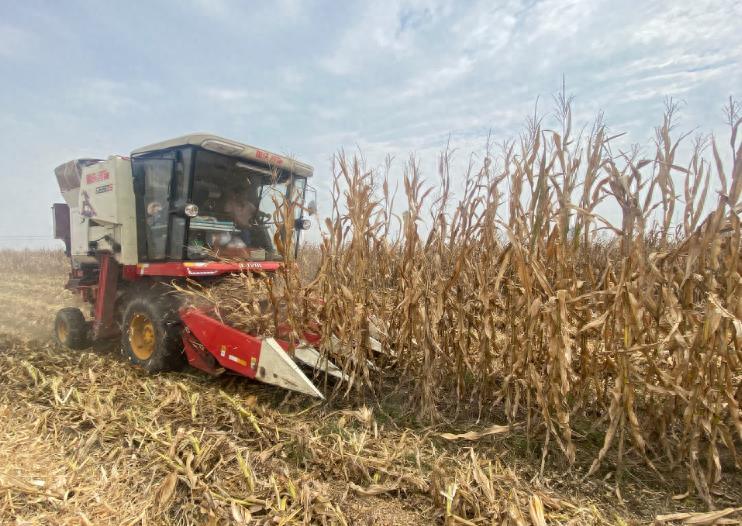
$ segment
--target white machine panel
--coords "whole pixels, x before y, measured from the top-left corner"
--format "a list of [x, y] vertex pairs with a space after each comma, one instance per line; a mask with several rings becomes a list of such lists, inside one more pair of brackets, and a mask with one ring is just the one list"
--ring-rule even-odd
[[111, 243], [102, 238], [107, 235], [120, 245], [120, 251], [116, 255], [116, 259], [123, 264], [137, 264], [136, 217], [131, 167], [130, 159], [113, 156], [83, 169], [80, 187], [78, 213], [87, 227], [87, 235], [82, 236], [84, 240], [76, 240], [73, 233], [73, 254], [84, 246], [85, 253], [90, 242], [96, 241], [100, 248], [114, 249]]

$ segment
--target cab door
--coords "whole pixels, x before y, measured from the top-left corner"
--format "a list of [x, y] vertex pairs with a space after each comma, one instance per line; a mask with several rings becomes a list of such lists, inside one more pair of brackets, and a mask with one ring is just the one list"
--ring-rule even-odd
[[158, 152], [132, 159], [132, 166], [137, 215], [139, 255], [140, 261], [183, 260], [184, 242], [188, 219], [171, 212], [187, 201], [189, 189], [190, 149], [177, 149], [166, 152]]

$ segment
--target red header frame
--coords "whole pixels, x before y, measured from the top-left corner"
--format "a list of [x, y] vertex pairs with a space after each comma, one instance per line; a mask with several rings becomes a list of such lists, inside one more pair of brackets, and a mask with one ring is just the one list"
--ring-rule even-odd
[[136, 279], [143, 276], [182, 277], [207, 277], [247, 271], [252, 272], [272, 272], [278, 270], [282, 264], [274, 261], [230, 262], [208, 261], [186, 261], [182, 262], [143, 263], [135, 265], [126, 265], [123, 270], [125, 279]]

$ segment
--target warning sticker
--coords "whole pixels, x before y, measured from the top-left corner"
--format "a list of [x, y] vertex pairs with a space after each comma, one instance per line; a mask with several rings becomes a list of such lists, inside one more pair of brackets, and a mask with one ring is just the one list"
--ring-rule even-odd
[[101, 181], [108, 180], [110, 177], [110, 173], [106, 170], [102, 170], [94, 173], [87, 174], [86, 179], [86, 184], [90, 185]]

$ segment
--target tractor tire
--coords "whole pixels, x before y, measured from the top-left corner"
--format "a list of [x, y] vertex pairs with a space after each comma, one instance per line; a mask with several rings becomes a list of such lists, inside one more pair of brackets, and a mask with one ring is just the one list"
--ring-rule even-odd
[[181, 324], [175, 306], [164, 296], [145, 295], [133, 298], [128, 303], [124, 311], [122, 329], [122, 347], [124, 354], [130, 362], [141, 367], [151, 374], [179, 369], [185, 364], [181, 334]]
[[60, 346], [74, 350], [83, 350], [91, 346], [90, 335], [90, 324], [86, 321], [84, 316], [80, 309], [73, 307], [60, 309], [57, 313], [54, 326], [54, 339]]

